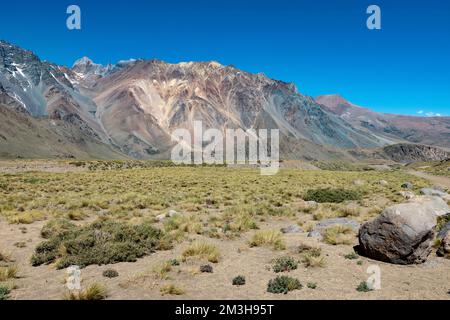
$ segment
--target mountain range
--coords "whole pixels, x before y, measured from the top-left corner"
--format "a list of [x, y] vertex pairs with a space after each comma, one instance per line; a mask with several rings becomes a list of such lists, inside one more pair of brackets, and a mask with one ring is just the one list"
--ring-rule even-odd
[[151, 159], [168, 159], [173, 145], [171, 134], [177, 128], [193, 129], [193, 121], [201, 120], [205, 128], [280, 129], [280, 150], [283, 157], [309, 160], [354, 159], [360, 150], [372, 150], [402, 143], [423, 144], [450, 149], [450, 117], [423, 117], [382, 114], [354, 105], [338, 95], [329, 95], [313, 98], [299, 92], [294, 84], [271, 79], [263, 74], [253, 74], [214, 62], [186, 62], [171, 64], [157, 60], [132, 59], [105, 66], [95, 63], [86, 57], [79, 59], [71, 68], [40, 60], [37, 54], [0, 40], [0, 157], [52, 158]]

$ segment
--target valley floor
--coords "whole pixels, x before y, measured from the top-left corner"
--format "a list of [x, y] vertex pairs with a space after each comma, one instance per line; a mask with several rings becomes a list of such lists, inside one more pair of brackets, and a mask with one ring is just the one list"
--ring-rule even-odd
[[[434, 251], [425, 264], [408, 266], [388, 264], [355, 255], [352, 248], [357, 242], [356, 233], [340, 235], [335, 240], [307, 237], [319, 221], [342, 216], [362, 224], [378, 215], [387, 205], [404, 201], [398, 194], [404, 181], [414, 183], [414, 190], [443, 181], [427, 181], [428, 176], [417, 177], [400, 171], [386, 172], [367, 171], [355, 172], [309, 171], [284, 168], [277, 176], [261, 177], [258, 170], [218, 168], [174, 168], [170, 167], [125, 169], [106, 168], [104, 164], [89, 167], [78, 164], [30, 164], [34, 171], [18, 170], [4, 163], [0, 173], [0, 268], [15, 266], [18, 273], [6, 279], [0, 279], [0, 286], [7, 286], [11, 289], [8, 299], [63, 299], [68, 292], [66, 282], [68, 275], [66, 269], [58, 269], [58, 263], [70, 255], [71, 247], [66, 243], [58, 249], [58, 257], [49, 263], [33, 266], [30, 261], [40, 243], [44, 241], [42, 229], [56, 219], [64, 218], [78, 228], [91, 225], [95, 221], [112, 221], [134, 226], [147, 222], [164, 233], [167, 242], [153, 253], [131, 262], [123, 262], [99, 266], [93, 264], [81, 269], [83, 289], [96, 282], [107, 289], [107, 299], [450, 299], [450, 260], [437, 257]], [[282, 273], [273, 272], [274, 259], [288, 256], [298, 262], [298, 268], [281, 274], [301, 280], [302, 289], [283, 294], [267, 293], [268, 282]], [[308, 190], [327, 187], [354, 190], [362, 194], [361, 198], [340, 203], [325, 203], [313, 204], [304, 200]], [[372, 264], [381, 268], [381, 290], [361, 292], [355, 289], [370, 276], [366, 271]], [[187, 253], [197, 242], [214, 248], [214, 252], [204, 256]], [[239, 275], [245, 276], [246, 284], [242, 286], [232, 286], [232, 279]], [[299, 232], [280, 234], [279, 229], [294, 225], [299, 226]], [[260, 235], [271, 231], [272, 238], [261, 242], [255, 242], [255, 235]], [[107, 278], [101, 274], [108, 269], [117, 270], [119, 277]], [[200, 273], [200, 267], [207, 264], [213, 267], [213, 273]], [[318, 254], [313, 256], [305, 254], [304, 248], [314, 248]], [[48, 169], [54, 165], [57, 170]], [[165, 290], [172, 284], [172, 290]]]

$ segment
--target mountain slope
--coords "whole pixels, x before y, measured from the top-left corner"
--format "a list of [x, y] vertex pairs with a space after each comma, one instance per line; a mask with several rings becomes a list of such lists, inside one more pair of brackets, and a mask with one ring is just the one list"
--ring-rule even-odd
[[[99, 154], [107, 154], [111, 151], [138, 159], [168, 158], [173, 144], [172, 133], [175, 129], [184, 128], [193, 131], [193, 121], [202, 121], [204, 128], [229, 129], [280, 129], [280, 149], [283, 157], [308, 159], [351, 158], [349, 149], [375, 148], [407, 141], [414, 141], [442, 145], [449, 144], [449, 126], [445, 119], [404, 119], [399, 116], [380, 115], [345, 102], [322, 97], [316, 99], [300, 94], [293, 84], [270, 79], [262, 74], [252, 74], [214, 62], [195, 62], [171, 64], [155, 60], [128, 60], [105, 66], [95, 63], [86, 57], [77, 60], [71, 69], [40, 60], [35, 54], [0, 40], [0, 102], [7, 111], [16, 110], [24, 112], [21, 117], [16, 116], [17, 126], [36, 120], [45, 122], [40, 124], [47, 128], [49, 120], [57, 121], [67, 130], [66, 139], [72, 135], [109, 149]], [[0, 145], [0, 152], [15, 154], [14, 138], [10, 135], [8, 144]], [[80, 144], [80, 149], [67, 154], [91, 154]], [[52, 156], [66, 153], [62, 150], [48, 153]], [[421, 125], [412, 126], [407, 123], [413, 120]], [[79, 129], [75, 132], [71, 129], [74, 124]], [[436, 132], [426, 133], [432, 126]], [[63, 132], [50, 130], [57, 135]]]
[[89, 128], [84, 125], [83, 121], [75, 115], [67, 116], [60, 120], [55, 119], [37, 118], [31, 116], [22, 110], [13, 109], [4, 105], [0, 104], [0, 158], [70, 158], [93, 159], [126, 159], [127, 157], [115, 151], [107, 145], [101, 142], [96, 134]]
[[351, 124], [355, 127], [387, 139], [394, 139], [429, 145], [439, 146], [441, 147], [450, 148], [450, 117], [423, 117], [407, 116], [377, 113], [365, 108], [354, 105], [338, 95], [324, 95], [314, 99], [327, 110], [333, 113]]

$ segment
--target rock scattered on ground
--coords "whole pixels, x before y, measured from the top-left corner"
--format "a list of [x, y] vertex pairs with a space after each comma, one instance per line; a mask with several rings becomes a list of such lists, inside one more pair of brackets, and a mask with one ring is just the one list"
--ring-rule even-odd
[[405, 189], [413, 189], [414, 186], [413, 185], [411, 182], [406, 182], [402, 184], [401, 187]]
[[302, 232], [302, 230], [298, 225], [294, 224], [293, 224], [286, 227], [281, 228], [281, 232], [286, 234], [289, 233], [298, 233]]
[[408, 200], [412, 199], [416, 196], [415, 195], [413, 192], [407, 191], [400, 191], [399, 194], [400, 195], [404, 198]]
[[308, 233], [308, 237], [321, 237], [324, 230], [332, 226], [339, 225], [348, 226], [352, 228], [352, 229], [356, 231], [360, 228], [360, 224], [356, 221], [348, 218], [332, 218], [330, 219], [323, 220], [316, 224], [316, 225], [313, 230]]

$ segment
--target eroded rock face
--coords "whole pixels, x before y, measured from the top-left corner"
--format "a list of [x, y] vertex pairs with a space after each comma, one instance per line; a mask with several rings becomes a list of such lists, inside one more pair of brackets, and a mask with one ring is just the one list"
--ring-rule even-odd
[[386, 209], [375, 219], [364, 224], [359, 231], [359, 245], [357, 249], [361, 254], [373, 259], [396, 264], [415, 264], [425, 262], [431, 251], [431, 245], [435, 235], [435, 230], [437, 222], [434, 199], [430, 199], [427, 201], [406, 203], [395, 205]]

